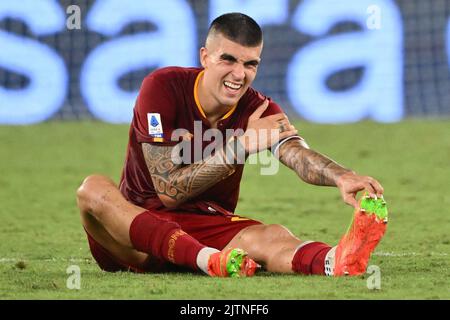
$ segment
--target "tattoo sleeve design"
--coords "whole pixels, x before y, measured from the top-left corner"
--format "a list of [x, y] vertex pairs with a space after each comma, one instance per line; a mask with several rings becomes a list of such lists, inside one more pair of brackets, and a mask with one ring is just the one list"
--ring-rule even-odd
[[225, 149], [221, 150], [203, 161], [190, 164], [175, 164], [172, 160], [172, 150], [176, 147], [160, 146], [143, 143], [142, 148], [145, 160], [150, 173], [156, 191], [162, 200], [168, 198], [175, 206], [187, 200], [200, 194], [220, 181], [228, 177], [234, 173], [237, 165], [225, 159], [230, 154], [226, 154]]
[[336, 186], [336, 182], [339, 177], [344, 174], [352, 171], [342, 167], [334, 161], [319, 153], [310, 149], [302, 140], [296, 139], [287, 141], [280, 146], [279, 155], [280, 161], [288, 167], [295, 171], [302, 180], [310, 184], [322, 186]]

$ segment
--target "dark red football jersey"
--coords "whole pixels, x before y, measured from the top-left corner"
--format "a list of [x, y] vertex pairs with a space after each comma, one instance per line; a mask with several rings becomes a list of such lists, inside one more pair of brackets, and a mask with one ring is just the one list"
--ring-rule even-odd
[[[120, 190], [128, 200], [139, 206], [149, 209], [163, 209], [164, 207], [155, 191], [143, 154], [141, 143], [172, 146], [179, 142], [171, 140], [172, 134], [176, 129], [185, 129], [191, 133], [195, 139], [195, 133], [200, 132], [194, 130], [194, 123], [197, 122], [197, 129], [200, 125], [203, 133], [211, 128], [198, 101], [197, 94], [197, 85], [203, 71], [199, 68], [166, 67], [155, 71], [147, 76], [143, 82], [135, 105], [133, 117], [129, 133], [129, 140], [126, 158], [120, 184]], [[183, 204], [179, 210], [222, 211], [222, 208], [230, 212], [234, 212], [238, 200], [240, 183], [244, 165], [238, 165], [236, 172], [227, 178], [219, 182], [208, 190]], [[240, 129], [245, 130], [249, 117], [266, 98], [266, 97], [250, 87], [237, 104], [217, 122], [217, 129], [222, 132], [225, 140], [226, 129]], [[262, 117], [283, 112], [281, 107], [271, 101]], [[211, 142], [205, 140], [202, 144], [202, 149], [208, 146]]]

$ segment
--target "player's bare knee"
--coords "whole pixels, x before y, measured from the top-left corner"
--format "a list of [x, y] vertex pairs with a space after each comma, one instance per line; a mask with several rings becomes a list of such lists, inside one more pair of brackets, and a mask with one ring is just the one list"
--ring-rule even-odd
[[246, 228], [238, 234], [239, 242], [248, 245], [255, 244], [255, 242], [261, 244], [269, 244], [277, 240], [286, 239], [292, 237], [292, 233], [285, 227], [279, 224], [271, 224], [267, 225], [257, 225]]
[[77, 203], [82, 212], [85, 211], [90, 211], [92, 210], [91, 206], [92, 200], [98, 197], [98, 193], [102, 191], [102, 185], [109, 182], [109, 179], [103, 176], [99, 175], [90, 175], [84, 179], [82, 183], [78, 189], [76, 194], [77, 196]]
[[258, 240], [258, 234], [260, 234], [264, 228], [264, 226], [262, 225], [254, 225], [241, 230], [236, 236], [236, 241], [238, 246], [240, 247], [248, 250], [248, 248], [253, 247], [258, 243], [257, 238]]
[[110, 185], [114, 185], [114, 182], [109, 178], [105, 176], [101, 175], [93, 174], [94, 175], [90, 175], [83, 180], [82, 185], [86, 188], [97, 188], [100, 186]]
[[285, 239], [289, 238], [293, 236], [292, 234], [287, 228], [282, 225], [278, 224], [271, 224], [269, 225], [265, 225], [265, 226], [262, 237], [263, 239], [268, 241], [271, 242], [278, 240]]
[[84, 182], [79, 186], [79, 187], [76, 192], [76, 194], [77, 204], [81, 211], [82, 212], [86, 211], [87, 207], [87, 200], [88, 194], [85, 187]]

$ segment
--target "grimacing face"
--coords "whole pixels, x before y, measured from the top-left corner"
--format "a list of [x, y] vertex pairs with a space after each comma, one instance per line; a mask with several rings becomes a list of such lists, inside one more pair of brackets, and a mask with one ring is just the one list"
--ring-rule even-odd
[[219, 33], [208, 37], [205, 47], [201, 48], [200, 53], [200, 57], [201, 63], [205, 70], [203, 86], [204, 94], [208, 97], [208, 102], [218, 106], [232, 106], [238, 103], [239, 99], [243, 96], [254, 80], [256, 76], [263, 45], [262, 43], [255, 47], [247, 47], [239, 44], [228, 39]]

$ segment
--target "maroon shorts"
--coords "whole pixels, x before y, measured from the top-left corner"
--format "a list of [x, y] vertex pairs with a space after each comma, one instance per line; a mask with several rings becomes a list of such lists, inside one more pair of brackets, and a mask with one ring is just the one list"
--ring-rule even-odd
[[[206, 246], [215, 248], [221, 250], [233, 239], [238, 232], [247, 227], [253, 225], [261, 224], [261, 222], [236, 215], [216, 215], [198, 214], [190, 212], [163, 212], [151, 211], [160, 218], [178, 223], [181, 227], [181, 229]], [[107, 250], [103, 247], [88, 234], [87, 235], [90, 249], [93, 256], [102, 270], [113, 272], [118, 271], [149, 272], [157, 272], [173, 270], [179, 270], [169, 262], [161, 261], [151, 256], [145, 264], [145, 267], [139, 267], [131, 265], [125, 261], [122, 261], [114, 256]]]

